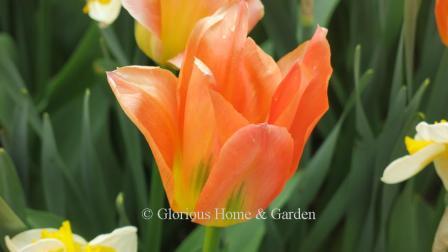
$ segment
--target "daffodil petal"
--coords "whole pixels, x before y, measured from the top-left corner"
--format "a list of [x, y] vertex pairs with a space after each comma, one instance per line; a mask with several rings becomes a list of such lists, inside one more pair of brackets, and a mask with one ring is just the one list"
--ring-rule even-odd
[[43, 239], [31, 243], [26, 246], [22, 249], [21, 248], [20, 252], [34, 252], [51, 251], [55, 251], [58, 249], [62, 249], [64, 248], [64, 244], [60, 241], [56, 239]]
[[119, 15], [120, 14], [121, 6], [121, 0], [110, 0], [110, 2], [108, 3], [102, 3], [99, 1], [92, 1], [88, 3], [88, 15], [93, 19], [99, 22], [102, 26], [106, 26], [109, 25], [114, 22]]
[[443, 215], [440, 221], [435, 235], [433, 244], [432, 248], [432, 252], [446, 252], [448, 248], [448, 208], [445, 208], [444, 214]]
[[18, 252], [18, 250], [16, 246], [12, 241], [9, 236], [6, 236], [5, 239], [5, 244], [6, 248], [10, 251], [8, 252]]
[[[38, 240], [41, 240], [41, 238], [42, 231], [46, 230], [47, 231], [57, 231], [57, 229], [51, 228], [46, 228], [44, 229], [33, 229], [22, 232], [18, 234], [11, 239], [10, 240], [8, 236], [6, 239], [5, 238], [7, 246], [11, 251], [15, 251], [11, 248], [15, 248], [17, 251], [21, 251], [30, 244]], [[76, 242], [82, 245], [88, 244], [87, 243], [84, 238], [78, 235], [74, 234], [73, 233], [73, 237]], [[42, 239], [43, 240], [49, 240], [47, 239]]]
[[428, 165], [441, 155], [446, 149], [445, 145], [436, 143], [434, 143], [424, 148], [412, 155], [408, 155], [398, 159], [392, 162], [385, 170], [381, 179], [385, 183], [392, 184], [401, 182], [408, 179], [413, 176], [419, 172]]
[[102, 246], [114, 248], [116, 252], [137, 252], [137, 229], [132, 226], [128, 226], [116, 229], [111, 233], [98, 236], [91, 241], [88, 245], [95, 246]]
[[439, 143], [448, 143], [448, 123], [443, 123], [429, 124], [425, 122], [420, 122], [416, 127], [417, 133], [421, 139], [428, 141], [431, 141]]
[[[44, 229], [32, 229], [20, 233], [16, 235], [11, 239], [10, 239], [8, 243], [12, 246], [13, 246], [19, 251], [20, 251], [25, 247], [34, 241], [38, 240], [41, 238], [41, 234]], [[57, 231], [56, 229], [49, 228], [44, 230], [53, 231]]]
[[434, 162], [437, 174], [438, 174], [443, 183], [446, 190], [448, 190], [448, 158], [445, 154], [444, 156], [437, 158]]

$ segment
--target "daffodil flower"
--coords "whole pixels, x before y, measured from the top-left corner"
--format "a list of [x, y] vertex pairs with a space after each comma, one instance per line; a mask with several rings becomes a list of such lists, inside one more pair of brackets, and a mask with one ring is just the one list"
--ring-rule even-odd
[[12, 238], [6, 236], [5, 241], [6, 246], [10, 252], [88, 252], [137, 252], [137, 228], [130, 226], [116, 229], [112, 233], [100, 235], [95, 238], [90, 242], [86, 242], [84, 238], [72, 233], [71, 227], [69, 222], [65, 220], [59, 230], [50, 228], [46, 229], [33, 229], [20, 233]]
[[116, 20], [120, 13], [121, 7], [122, 5], [121, 0], [88, 0], [83, 10], [87, 14], [95, 21], [99, 22], [100, 27], [105, 27], [111, 24]]
[[381, 179], [384, 182], [389, 184], [398, 183], [408, 179], [417, 174], [431, 163], [434, 162], [436, 170], [444, 185], [445, 189], [448, 189], [448, 122], [444, 120], [438, 123], [430, 124], [423, 122], [419, 123], [416, 128], [417, 133], [414, 138], [408, 137], [405, 138], [405, 142], [409, 155], [405, 156], [394, 161], [385, 169], [383, 176]]

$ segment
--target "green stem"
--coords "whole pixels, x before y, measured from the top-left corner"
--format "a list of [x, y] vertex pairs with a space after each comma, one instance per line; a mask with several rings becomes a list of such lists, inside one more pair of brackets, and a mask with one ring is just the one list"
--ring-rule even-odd
[[219, 248], [220, 236], [221, 229], [220, 228], [212, 227], [206, 227], [205, 230], [204, 240], [203, 247], [203, 252], [214, 252], [218, 251]]

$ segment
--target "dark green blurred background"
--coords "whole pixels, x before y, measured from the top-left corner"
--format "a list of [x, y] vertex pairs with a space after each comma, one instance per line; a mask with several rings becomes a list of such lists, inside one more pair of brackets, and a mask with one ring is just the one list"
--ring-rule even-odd
[[[223, 251], [430, 251], [436, 228], [444, 208], [444, 190], [433, 169], [427, 169], [410, 181], [396, 185], [383, 185], [379, 179], [384, 169], [391, 161], [405, 153], [403, 140], [405, 135], [414, 135], [415, 124], [421, 120], [433, 121], [448, 118], [448, 49], [443, 47], [438, 36], [434, 19], [434, 0], [315, 0], [312, 10], [301, 8], [308, 1], [290, 0], [265, 0], [265, 16], [251, 35], [266, 51], [277, 59], [311, 36], [317, 24], [328, 28], [334, 71], [329, 90], [331, 109], [314, 132], [297, 173], [271, 207], [315, 211], [317, 219], [313, 221], [298, 221], [256, 220], [226, 229], [222, 238]], [[29, 228], [44, 227], [58, 227], [63, 219], [70, 220], [76, 232], [89, 239], [123, 225], [132, 224], [139, 228], [139, 246], [142, 251], [201, 251], [204, 229], [186, 221], [144, 220], [141, 216], [142, 209], [167, 207], [165, 196], [147, 144], [118, 106], [105, 80], [105, 71], [129, 64], [153, 64], [136, 47], [133, 34], [133, 20], [124, 9], [114, 26], [102, 30], [82, 12], [83, 0], [0, 0], [0, 147], [0, 238]]]

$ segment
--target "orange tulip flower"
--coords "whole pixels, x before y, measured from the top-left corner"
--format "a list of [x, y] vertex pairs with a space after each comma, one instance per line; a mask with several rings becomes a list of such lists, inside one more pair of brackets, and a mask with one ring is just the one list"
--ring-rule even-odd
[[435, 14], [439, 33], [442, 41], [445, 45], [446, 46], [448, 46], [448, 0], [436, 0], [435, 9]]
[[[216, 11], [222, 7], [242, 0], [162, 0], [123, 0], [123, 5], [137, 21], [135, 32], [137, 43], [142, 50], [149, 57], [160, 64], [166, 64], [169, 60], [173, 65], [178, 65], [179, 57], [184, 50], [188, 38], [195, 25], [201, 18], [212, 15]], [[249, 5], [250, 11], [250, 16], [249, 21], [252, 28], [261, 19], [264, 14], [264, 9], [260, 0], [246, 0]]]
[[280, 192], [297, 167], [305, 144], [315, 126], [328, 108], [327, 88], [332, 69], [330, 62], [330, 49], [326, 36], [326, 30], [319, 27], [312, 38], [284, 57], [277, 63], [259, 48], [253, 40], [247, 37], [249, 20], [247, 3], [240, 2], [223, 11], [202, 20], [195, 28], [189, 40], [179, 78], [168, 71], [157, 67], [132, 66], [120, 68], [107, 74], [112, 90], [126, 113], [147, 139], [155, 157], [171, 207], [175, 211], [193, 214], [193, 221], [204, 225], [225, 226], [246, 220], [223, 218], [222, 209], [227, 213], [248, 213], [249, 218], [254, 217], [260, 209], [265, 209]]

